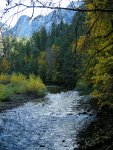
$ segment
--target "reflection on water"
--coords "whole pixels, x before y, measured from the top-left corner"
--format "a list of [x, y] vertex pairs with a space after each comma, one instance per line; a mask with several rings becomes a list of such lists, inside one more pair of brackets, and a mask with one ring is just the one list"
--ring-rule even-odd
[[55, 93], [53, 94], [60, 93], [61, 91], [64, 92], [65, 92], [69, 90], [68, 88], [62, 86], [50, 85], [49, 86], [45, 86], [47, 87], [47, 91], [51, 93]]
[[88, 114], [81, 114], [80, 116], [78, 110], [74, 109], [73, 110], [73, 105], [77, 106], [81, 98], [76, 91], [69, 91], [67, 92], [63, 92], [55, 94], [48, 93], [46, 97], [45, 96], [45, 101], [43, 101], [39, 103], [29, 102], [22, 106], [8, 111], [0, 114], [0, 150], [72, 150], [78, 146], [76, 143], [77, 134], [80, 129], [84, 127], [84, 125], [88, 124], [92, 117], [87, 115]]

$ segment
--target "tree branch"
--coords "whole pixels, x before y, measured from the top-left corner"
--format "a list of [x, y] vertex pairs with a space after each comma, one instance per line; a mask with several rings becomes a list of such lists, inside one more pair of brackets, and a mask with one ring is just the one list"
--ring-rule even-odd
[[113, 145], [113, 144], [111, 145], [107, 148], [105, 150], [111, 149], [111, 148]]
[[98, 54], [104, 50], [106, 50], [104, 49], [112, 45], [113, 45], [113, 42], [110, 43], [106, 45], [106, 46], [101, 49], [97, 51], [92, 55], [88, 61], [87, 65], [85, 69], [85, 73], [91, 61], [95, 56], [97, 54]]
[[[34, 8], [43, 8], [56, 9], [68, 10], [72, 11], [85, 12], [104, 12], [108, 13], [109, 12], [113, 12], [113, 10], [109, 9], [89, 9], [75, 8], [64, 7], [60, 7], [56, 6], [57, 7], [52, 6], [40, 5], [34, 5]], [[9, 10], [14, 8], [18, 6], [23, 6], [27, 8], [32, 8], [33, 6], [32, 5], [28, 5], [21, 3], [15, 3], [15, 5], [11, 7], [5, 9], [5, 10]]]

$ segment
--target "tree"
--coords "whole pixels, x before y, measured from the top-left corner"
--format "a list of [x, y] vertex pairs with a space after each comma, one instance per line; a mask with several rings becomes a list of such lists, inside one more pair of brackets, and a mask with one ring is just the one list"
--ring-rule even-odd
[[[82, 76], [84, 79], [88, 87], [92, 89], [92, 95], [96, 98], [98, 99], [98, 104], [99, 102], [100, 106], [104, 105], [106, 103], [113, 103], [112, 98], [113, 98], [112, 89], [113, 91], [113, 86], [112, 82], [113, 80], [112, 73], [113, 73], [112, 69], [113, 65], [112, 60], [113, 41], [112, 43], [113, 35], [113, 29], [112, 22], [113, 14], [108, 12], [104, 13], [105, 12], [87, 12], [86, 15], [86, 21], [85, 19], [87, 31], [86, 35], [80, 47], [82, 51], [78, 51], [85, 56], [82, 60], [82, 65], [84, 69]], [[98, 0], [90, 1], [86, 0], [85, 2], [86, 6], [85, 4], [86, 9], [96, 9], [96, 8], [104, 10], [106, 8], [110, 10], [113, 9], [113, 5], [111, 5], [111, 1], [103, 0], [105, 1]], [[79, 42], [80, 44], [80, 40], [79, 38]]]
[[34, 46], [41, 51], [44, 51], [46, 49], [47, 43], [47, 32], [45, 28], [46, 27], [41, 27], [41, 29], [37, 32], [33, 34], [32, 39]]
[[0, 57], [4, 55], [3, 52], [3, 44], [2, 33], [0, 29]]
[[6, 57], [3, 57], [1, 62], [0, 65], [0, 72], [7, 73], [9, 68], [9, 63]]
[[39, 66], [38, 70], [38, 74], [43, 80], [44, 81], [48, 80], [46, 79], [47, 77], [47, 66], [46, 57], [46, 53], [43, 51], [42, 53], [41, 51], [38, 59], [38, 66]]

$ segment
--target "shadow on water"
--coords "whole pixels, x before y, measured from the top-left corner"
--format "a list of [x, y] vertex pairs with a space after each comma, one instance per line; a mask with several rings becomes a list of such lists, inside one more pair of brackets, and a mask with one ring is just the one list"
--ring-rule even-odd
[[62, 92], [66, 92], [70, 90], [73, 90], [64, 86], [52, 85], [47, 85], [46, 88], [47, 86], [47, 91], [51, 93], [55, 93], [54, 94]]

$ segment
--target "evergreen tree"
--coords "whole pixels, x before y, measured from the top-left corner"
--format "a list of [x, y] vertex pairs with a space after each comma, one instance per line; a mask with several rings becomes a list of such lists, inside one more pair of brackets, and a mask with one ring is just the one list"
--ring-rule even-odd
[[0, 30], [0, 57], [3, 56], [3, 41], [2, 36], [2, 32]]

